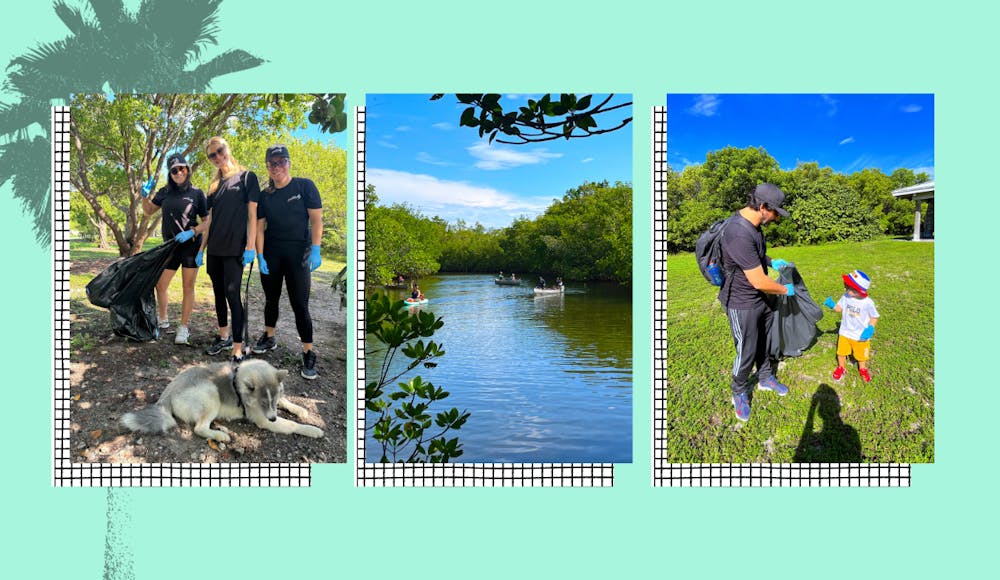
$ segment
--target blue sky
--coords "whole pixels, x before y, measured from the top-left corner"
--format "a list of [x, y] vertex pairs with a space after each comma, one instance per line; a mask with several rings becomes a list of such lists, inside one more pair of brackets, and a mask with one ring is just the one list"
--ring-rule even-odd
[[837, 95], [736, 94], [700, 95], [667, 95], [668, 119], [668, 162], [673, 169], [680, 170], [689, 165], [704, 162], [707, 153], [730, 145], [737, 147], [762, 146], [785, 169], [792, 169], [800, 162], [818, 162], [821, 167], [830, 167], [839, 172], [848, 174], [867, 168], [877, 168], [888, 174], [900, 167], [926, 172], [934, 178], [934, 102], [931, 94], [859, 94]]
[[[568, 190], [589, 181], [632, 182], [632, 123], [618, 131], [581, 139], [559, 140], [523, 145], [488, 144], [488, 138], [479, 139], [477, 129], [459, 126], [460, 115], [467, 106], [458, 104], [454, 96], [448, 93], [441, 100], [429, 101], [431, 95], [369, 94], [366, 99], [366, 174], [368, 183], [374, 185], [381, 204], [407, 202], [428, 217], [437, 215], [451, 222], [462, 219], [471, 224], [478, 222], [489, 227], [504, 227], [520, 216], [535, 217]], [[599, 128], [616, 125], [622, 118], [631, 116], [632, 106], [597, 118]], [[499, 102], [507, 111], [525, 105], [529, 97], [538, 99], [540, 95], [504, 95]], [[615, 95], [613, 103], [632, 101], [630, 95]], [[594, 95], [594, 104], [603, 96]]]

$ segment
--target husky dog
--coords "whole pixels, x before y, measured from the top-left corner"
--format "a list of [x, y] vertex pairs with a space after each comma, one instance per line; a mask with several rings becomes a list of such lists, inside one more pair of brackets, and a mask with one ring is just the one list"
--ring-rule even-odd
[[282, 418], [277, 415], [277, 408], [281, 407], [301, 419], [307, 418], [309, 412], [284, 398], [282, 382], [289, 371], [276, 369], [263, 360], [247, 360], [234, 369], [228, 362], [189, 368], [179, 374], [170, 382], [156, 404], [124, 415], [120, 418], [120, 424], [129, 430], [142, 433], [164, 433], [178, 424], [174, 418], [193, 425], [195, 434], [208, 439], [227, 443], [230, 439], [229, 434], [209, 427], [214, 419], [235, 419], [246, 418], [259, 427], [277, 433], [302, 435], [318, 439], [324, 435], [321, 429]]

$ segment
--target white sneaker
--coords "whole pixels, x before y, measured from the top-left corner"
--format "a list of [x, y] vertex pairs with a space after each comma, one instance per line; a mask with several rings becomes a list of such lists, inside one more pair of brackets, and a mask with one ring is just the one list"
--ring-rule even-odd
[[189, 344], [189, 330], [187, 326], [182, 325], [178, 327], [178, 329], [175, 338], [175, 344], [182, 344], [186, 345]]
[[162, 330], [168, 329], [170, 326], [169, 320], [167, 319], [158, 319], [158, 328]]

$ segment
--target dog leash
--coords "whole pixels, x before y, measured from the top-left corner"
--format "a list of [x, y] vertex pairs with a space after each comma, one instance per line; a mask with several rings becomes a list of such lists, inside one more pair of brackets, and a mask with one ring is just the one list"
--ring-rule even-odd
[[232, 384], [233, 389], [236, 395], [239, 405], [243, 413], [243, 418], [246, 419], [247, 417], [247, 412], [246, 407], [239, 390], [237, 382], [237, 376], [240, 363], [237, 361], [233, 361]]

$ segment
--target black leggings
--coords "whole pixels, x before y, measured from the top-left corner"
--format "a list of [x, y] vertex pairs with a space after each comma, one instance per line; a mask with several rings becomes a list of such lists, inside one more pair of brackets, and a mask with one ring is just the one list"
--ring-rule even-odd
[[269, 274], [260, 276], [262, 286], [265, 296], [264, 318], [266, 327], [275, 327], [279, 316], [279, 303], [283, 282], [287, 286], [289, 301], [295, 317], [296, 327], [302, 343], [313, 343], [313, 326], [308, 306], [311, 284], [311, 275], [308, 262], [310, 247], [301, 243], [285, 244], [265, 241], [264, 256], [268, 266]]
[[245, 324], [245, 314], [241, 300], [240, 289], [243, 271], [242, 256], [221, 256], [207, 255], [206, 270], [212, 282], [213, 287], [218, 324], [220, 328], [228, 326], [227, 313], [227, 304], [232, 316], [232, 325], [230, 329], [230, 335], [235, 343], [243, 343]]

